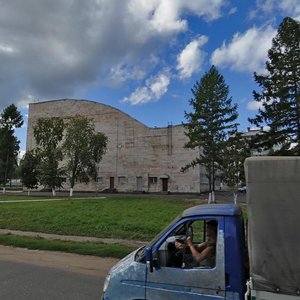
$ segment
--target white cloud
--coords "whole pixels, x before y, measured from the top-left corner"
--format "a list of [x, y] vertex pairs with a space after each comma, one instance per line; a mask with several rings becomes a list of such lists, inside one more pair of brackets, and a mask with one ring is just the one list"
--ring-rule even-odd
[[28, 108], [30, 102], [31, 103], [35, 102], [38, 100], [32, 95], [28, 94], [26, 95], [22, 97], [21, 96], [21, 100], [17, 101], [17, 107], [22, 109], [23, 108]]
[[127, 102], [128, 102], [133, 105], [142, 104], [159, 100], [161, 96], [162, 96], [167, 92], [170, 81], [169, 74], [168, 76], [167, 72], [162, 72], [156, 76], [151, 78], [147, 80], [145, 85], [146, 86], [137, 88], [129, 97], [127, 97], [122, 101]]
[[300, 20], [300, 4], [299, 0], [279, 0], [281, 1], [275, 0], [256, 0], [256, 5], [257, 7], [256, 11], [254, 11], [253, 15], [258, 16], [260, 11], [261, 11], [266, 14], [273, 15], [277, 12], [279, 12], [284, 16], [289, 16], [296, 19]]
[[156, 31], [161, 32], [177, 32], [184, 31], [187, 29], [188, 25], [186, 20], [179, 19], [180, 5], [179, 1], [165, 0], [166, 1], [162, 1], [158, 2], [158, 4], [151, 20], [151, 23], [153, 27]]
[[221, 14], [221, 8], [222, 8], [226, 1], [220, 0], [209, 0], [193, 1], [181, 0], [179, 1], [183, 7], [201, 17], [203, 17], [207, 20], [214, 20], [220, 18]]
[[261, 109], [263, 108], [263, 103], [261, 102], [255, 101], [251, 101], [247, 103], [247, 109], [251, 111]]
[[[129, 8], [133, 16], [141, 21], [142, 20], [148, 20], [147, 28], [151, 28], [146, 31], [155, 31], [163, 34], [167, 34], [177, 32], [181, 32], [187, 30], [188, 26], [187, 20], [181, 18], [182, 14], [186, 12], [205, 18], [207, 20], [214, 20], [220, 17], [224, 0], [205, 0], [197, 1], [175, 0], [131, 0], [129, 3]], [[139, 30], [141, 28], [145, 29], [144, 26], [136, 29]], [[143, 21], [141, 25], [145, 24]]]
[[275, 6], [275, 1], [273, 0], [257, 0], [256, 3], [259, 8], [263, 11], [267, 13], [271, 13], [273, 10]]
[[225, 41], [222, 46], [214, 51], [212, 55], [211, 60], [212, 64], [225, 67], [229, 67], [231, 70], [251, 72], [255, 71], [260, 73], [265, 71], [265, 63], [267, 60], [267, 51], [271, 48], [272, 44], [272, 39], [278, 31], [270, 26], [258, 28], [254, 27], [248, 30], [244, 34], [238, 33], [235, 34], [231, 42], [227, 45]]
[[232, 15], [238, 12], [238, 8], [236, 7], [232, 7], [234, 8], [231, 8], [228, 14], [231, 15]]
[[296, 19], [300, 21], [300, 4], [299, 0], [282, 0], [281, 2], [280, 0], [279, 6], [283, 13]]
[[18, 159], [19, 163], [20, 161], [24, 156], [26, 152], [25, 150], [21, 150], [18, 155]]
[[117, 66], [113, 66], [110, 71], [110, 78], [113, 78], [114, 84], [121, 84], [128, 80], [141, 80], [146, 76], [146, 72], [141, 68], [137, 66], [132, 66], [134, 67], [123, 65], [119, 65]]
[[175, 0], [112, 0], [62, 1], [58, 0], [44, 1], [30, 0], [26, 1], [10, 1], [1, 6], [0, 15], [1, 24], [0, 31], [0, 61], [2, 77], [0, 74], [0, 109], [12, 102], [16, 103], [25, 94], [31, 94], [40, 99], [48, 99], [60, 97], [70, 97], [82, 92], [92, 85], [120, 84], [127, 80], [141, 80], [153, 72], [155, 64], [149, 64], [149, 56], [161, 57], [161, 53], [176, 39], [177, 35], [189, 29], [188, 17], [192, 15], [210, 21], [220, 18], [224, 0], [205, 0], [197, 1]]
[[13, 47], [6, 45], [1, 45], [0, 43], [0, 53], [5, 54], [11, 54], [16, 52], [16, 51]]
[[197, 39], [196, 39], [189, 43], [177, 57], [177, 67], [176, 67], [180, 74], [180, 78], [188, 78], [192, 76], [194, 72], [198, 71], [200, 70], [204, 60], [205, 56], [205, 52], [201, 51], [201, 47], [205, 44], [207, 43], [208, 39], [206, 36], [202, 36]]

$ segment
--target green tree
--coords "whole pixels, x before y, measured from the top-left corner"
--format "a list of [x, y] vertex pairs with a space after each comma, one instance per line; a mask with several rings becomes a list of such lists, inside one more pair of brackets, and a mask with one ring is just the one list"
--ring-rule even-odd
[[254, 99], [262, 104], [262, 108], [255, 117], [248, 120], [253, 124], [257, 126], [267, 125], [269, 129], [255, 139], [255, 147], [267, 150], [273, 150], [269, 154], [284, 155], [300, 155], [300, 59], [300, 22], [288, 17], [280, 24], [276, 37], [273, 39], [272, 46], [268, 53], [269, 60], [266, 63], [267, 75], [260, 75], [254, 74], [255, 80], [261, 88], [260, 92], [253, 91]]
[[240, 133], [236, 132], [229, 137], [226, 144], [226, 147], [223, 148], [222, 155], [222, 179], [225, 184], [230, 188], [233, 193], [234, 199], [234, 203], [238, 202], [237, 201], [237, 192], [240, 185], [245, 183], [244, 162], [246, 158], [251, 156], [250, 146], [246, 139]]
[[66, 130], [65, 139], [63, 145], [63, 149], [66, 161], [65, 169], [70, 182], [70, 196], [73, 196], [73, 189], [76, 182], [78, 180], [82, 182], [88, 183], [90, 178], [91, 177], [95, 179], [97, 175], [97, 165], [101, 160], [106, 150], [107, 142], [107, 138], [104, 134], [95, 132], [94, 125], [91, 119], [80, 116], [76, 116], [69, 119], [66, 126]]
[[5, 194], [5, 188], [8, 181], [15, 174], [18, 163], [19, 145], [19, 141], [15, 135], [15, 128], [20, 128], [23, 124], [23, 118], [20, 112], [18, 111], [16, 106], [13, 103], [4, 109], [0, 116], [0, 182], [4, 185], [3, 192]]
[[37, 170], [39, 162], [37, 155], [34, 154], [34, 151], [27, 151], [23, 157], [20, 162], [19, 171], [19, 175], [23, 184], [28, 190], [28, 196], [30, 195], [30, 191], [31, 189], [35, 189], [38, 187]]
[[194, 149], [199, 147], [199, 156], [193, 160], [181, 170], [184, 171], [199, 164], [205, 167], [209, 184], [210, 197], [214, 203], [215, 181], [222, 162], [221, 157], [222, 150], [226, 145], [226, 140], [229, 134], [237, 127], [237, 123], [234, 123], [238, 116], [237, 111], [237, 104], [233, 105], [231, 97], [228, 97], [229, 93], [229, 87], [227, 86], [223, 77], [213, 65], [210, 70], [202, 77], [200, 81], [195, 84], [192, 91], [194, 97], [189, 102], [193, 110], [192, 112], [185, 112], [185, 117], [188, 122], [184, 125], [186, 129], [186, 134], [189, 140], [184, 147]]
[[63, 139], [64, 123], [63, 119], [58, 117], [53, 117], [51, 118], [42, 118], [38, 119], [37, 123], [34, 127], [34, 135], [37, 147], [36, 146], [36, 151], [39, 160], [38, 171], [37, 173], [39, 182], [43, 185], [51, 188], [53, 196], [55, 196], [55, 188], [59, 188], [65, 180], [65, 173], [61, 163], [63, 159], [63, 156], [61, 144]]

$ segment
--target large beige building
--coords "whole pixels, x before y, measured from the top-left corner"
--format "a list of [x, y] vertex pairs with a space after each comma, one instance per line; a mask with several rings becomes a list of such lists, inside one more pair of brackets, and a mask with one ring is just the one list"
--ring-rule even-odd
[[[78, 115], [86, 116], [94, 119], [96, 130], [107, 135], [109, 141], [106, 153], [98, 167], [98, 177], [96, 181], [88, 184], [77, 183], [73, 190], [88, 190], [93, 191], [97, 190], [114, 189], [121, 192], [163, 192], [196, 193], [207, 189], [207, 180], [203, 175], [203, 171], [199, 166], [184, 173], [179, 170], [199, 154], [199, 150], [184, 149], [184, 145], [187, 141], [182, 125], [170, 126], [159, 128], [150, 128], [121, 111], [113, 107], [96, 102], [84, 100], [77, 100], [63, 99], [43, 102], [29, 104], [29, 114], [27, 140], [27, 149], [32, 149], [34, 145], [33, 127], [39, 118], [46, 117], [66, 117]], [[70, 188], [66, 182], [65, 189]]]

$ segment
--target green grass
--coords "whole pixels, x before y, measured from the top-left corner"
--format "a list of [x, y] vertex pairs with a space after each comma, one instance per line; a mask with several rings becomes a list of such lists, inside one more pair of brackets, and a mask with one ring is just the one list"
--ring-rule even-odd
[[[71, 199], [67, 198], [62, 201], [21, 202], [17, 203], [6, 202], [0, 203], [0, 228], [39, 232], [109, 238], [118, 238], [149, 241], [169, 223], [176, 216], [186, 208], [199, 204], [201, 200], [194, 200], [170, 196], [136, 195], [109, 195], [104, 199], [99, 198]], [[130, 247], [123, 245], [88, 242], [74, 242], [17, 236], [9, 234], [0, 234], [0, 244], [33, 249], [61, 251], [90, 255], [121, 258], [131, 252], [136, 247]], [[48, 196], [42, 197], [19, 195], [0, 194], [0, 200], [4, 201], [15, 200], [40, 200], [52, 198]], [[246, 218], [246, 204], [242, 208]]]
[[0, 244], [8, 246], [23, 247], [23, 248], [45, 250], [56, 251], [60, 251], [73, 253], [85, 255], [90, 255], [102, 257], [108, 257], [121, 258], [125, 256], [134, 250], [134, 248], [123, 245], [113, 244], [96, 243], [88, 242], [83, 243], [79, 242], [74, 242], [54, 240], [48, 240], [41, 238], [37, 238], [17, 236], [6, 234], [4, 235], [0, 234]]
[[0, 191], [0, 201], [11, 201], [26, 200], [31, 201], [29, 200], [45, 199], [52, 198], [48, 196], [39, 196], [38, 198], [36, 197], [28, 197], [28, 196], [24, 194], [16, 195], [10, 195], [9, 192], [5, 194], [3, 194], [1, 188]]
[[125, 197], [115, 196], [105, 199], [89, 198], [89, 199], [46, 202], [4, 203], [0, 203], [0, 228], [60, 234], [130, 239], [139, 240], [149, 240], [169, 223], [172, 219], [186, 208], [195, 205], [195, 201], [178, 199], [172, 199], [168, 197], [156, 199], [152, 197], [142, 196]]

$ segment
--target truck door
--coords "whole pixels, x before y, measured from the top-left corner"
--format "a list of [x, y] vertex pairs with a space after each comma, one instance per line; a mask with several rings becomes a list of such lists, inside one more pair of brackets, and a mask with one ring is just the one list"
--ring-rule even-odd
[[[171, 228], [152, 248], [154, 268], [152, 273], [148, 269], [146, 281], [146, 300], [179, 299], [183, 300], [187, 299], [192, 300], [207, 299], [225, 299], [224, 243], [224, 217], [217, 216], [208, 218], [192, 218], [188, 220], [182, 220]], [[214, 256], [211, 256], [203, 261], [196, 261], [186, 245], [178, 250], [178, 242], [186, 240], [187, 236], [192, 235], [193, 243], [200, 250], [201, 245], [207, 238], [206, 230], [207, 226], [207, 222], [213, 220], [217, 221], [217, 225]]]

